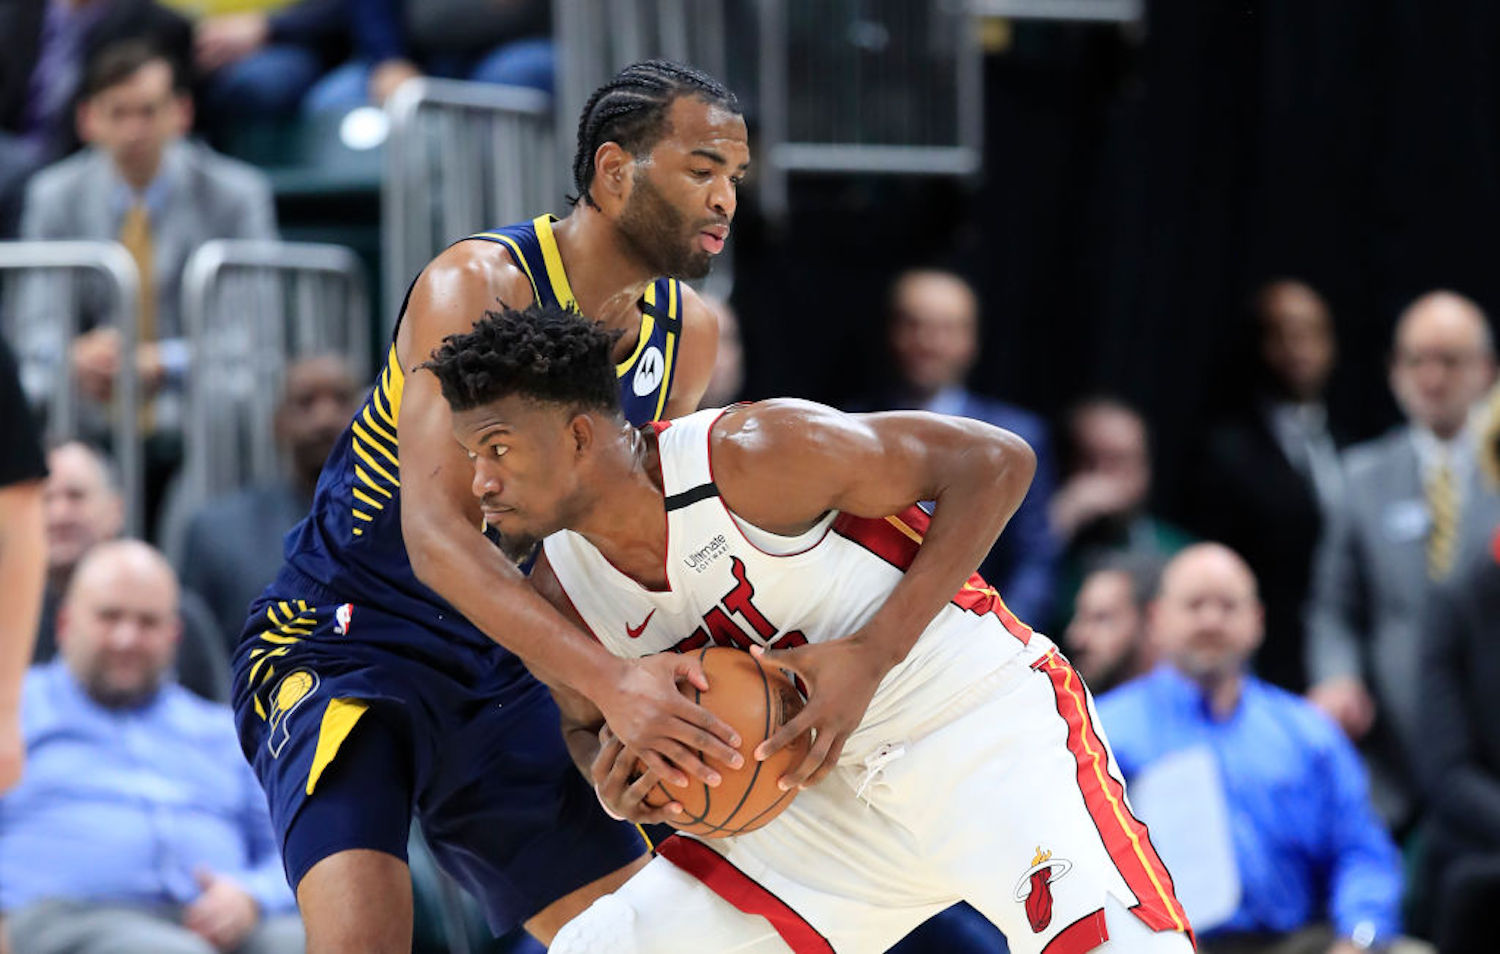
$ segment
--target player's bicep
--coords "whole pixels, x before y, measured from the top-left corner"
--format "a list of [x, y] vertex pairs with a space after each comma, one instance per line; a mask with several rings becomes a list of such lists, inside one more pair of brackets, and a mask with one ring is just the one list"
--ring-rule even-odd
[[954, 475], [992, 468], [997, 476], [1008, 465], [1034, 469], [1034, 455], [1018, 436], [981, 422], [918, 412], [897, 412], [851, 415], [812, 402], [779, 400], [750, 406], [725, 415], [723, 440], [716, 442], [716, 471], [720, 487], [739, 514], [766, 527], [793, 527], [831, 509], [871, 518], [896, 513], [918, 501], [937, 499]]

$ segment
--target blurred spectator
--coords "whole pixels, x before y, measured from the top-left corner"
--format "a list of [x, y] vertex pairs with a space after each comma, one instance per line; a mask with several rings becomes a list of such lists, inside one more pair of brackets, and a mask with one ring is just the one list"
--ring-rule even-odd
[[1257, 391], [1243, 408], [1209, 432], [1197, 488], [1194, 531], [1232, 547], [1246, 559], [1259, 580], [1267, 618], [1266, 639], [1254, 661], [1259, 677], [1296, 693], [1306, 690], [1303, 612], [1312, 575], [1313, 559], [1326, 513], [1334, 508], [1344, 486], [1335, 433], [1331, 433], [1323, 395], [1337, 355], [1332, 319], [1323, 298], [1302, 282], [1281, 279], [1263, 286], [1253, 301], [1260, 371]]
[[[1249, 676], [1246, 665], [1262, 637], [1263, 615], [1252, 572], [1236, 554], [1219, 544], [1197, 544], [1181, 552], [1166, 568], [1150, 614], [1151, 633], [1166, 662], [1148, 675], [1101, 697], [1097, 705], [1123, 775], [1131, 782], [1170, 756], [1189, 751], [1206, 753], [1212, 776], [1200, 791], [1175, 788], [1170, 797], [1200, 806], [1204, 799], [1222, 799], [1233, 870], [1220, 876], [1239, 883], [1237, 907], [1216, 923], [1205, 923], [1189, 908], [1205, 954], [1264, 952], [1279, 954], [1349, 954], [1390, 944], [1398, 938], [1401, 877], [1398, 854], [1371, 805], [1364, 772], [1352, 747], [1335, 726], [1303, 699]], [[1181, 880], [1189, 859], [1162, 854]], [[1159, 822], [1141, 807], [1155, 839]]]
[[215, 614], [220, 634], [233, 641], [244, 623], [249, 603], [271, 582], [282, 562], [282, 536], [307, 514], [323, 464], [353, 413], [361, 394], [343, 359], [325, 355], [300, 359], [287, 369], [283, 396], [275, 415], [276, 438], [288, 466], [286, 478], [272, 484], [248, 488], [223, 499], [208, 502], [189, 520], [180, 571], [184, 588], [199, 595]]
[[1494, 693], [1500, 685], [1500, 503], [1491, 497], [1488, 515], [1477, 518], [1494, 528], [1490, 547], [1475, 554], [1431, 595], [1421, 629], [1424, 636], [1419, 681], [1423, 705], [1419, 724], [1422, 742], [1414, 754], [1427, 799], [1427, 825], [1431, 902], [1436, 911], [1436, 938], [1443, 953], [1491, 952], [1500, 933], [1500, 711], [1494, 704]]
[[7, 610], [0, 618], [0, 795], [13, 786], [20, 778], [24, 761], [19, 709], [22, 683], [31, 657], [44, 584], [45, 550], [42, 510], [42, 480], [46, 472], [34, 422], [25, 402], [14, 360], [7, 345], [0, 338], [0, 604]]
[[[149, 396], [147, 458], [148, 527], [154, 524], [155, 505], [180, 455], [183, 389], [190, 359], [179, 310], [181, 275], [188, 257], [202, 242], [216, 238], [274, 239], [276, 235], [270, 186], [264, 174], [181, 137], [191, 123], [192, 109], [178, 68], [143, 42], [129, 41], [106, 48], [92, 63], [84, 82], [78, 125], [92, 148], [37, 173], [28, 190], [22, 228], [24, 238], [119, 240], [136, 261], [141, 277], [135, 364], [144, 396]], [[34, 283], [18, 307], [18, 349], [22, 352], [23, 376], [34, 401], [50, 391], [66, 354], [83, 395], [94, 403], [84, 427], [102, 429], [103, 405], [111, 397], [121, 359], [119, 330], [111, 327], [90, 327], [71, 343], [60, 341], [62, 327]]]
[[78, 89], [87, 65], [107, 43], [128, 39], [147, 40], [180, 63], [186, 63], [189, 49], [189, 26], [184, 18], [147, 0], [0, 0], [0, 35], [5, 41], [4, 56], [0, 56], [0, 239], [14, 238], [26, 179], [34, 171], [76, 149], [79, 143], [73, 122]]
[[1103, 694], [1118, 685], [1149, 672], [1156, 663], [1156, 652], [1149, 640], [1146, 625], [1146, 608], [1155, 592], [1162, 562], [1153, 557], [1124, 557], [1107, 562], [1085, 578], [1076, 598], [1073, 617], [1063, 634], [1064, 647], [1070, 660], [1096, 695]]
[[1443, 579], [1455, 563], [1487, 543], [1485, 531], [1471, 515], [1483, 489], [1470, 413], [1495, 378], [1494, 348], [1485, 316], [1473, 302], [1449, 291], [1424, 294], [1407, 308], [1397, 323], [1389, 381], [1408, 422], [1378, 439], [1350, 448], [1344, 456], [1347, 491], [1342, 508], [1329, 524], [1318, 558], [1308, 616], [1310, 699], [1335, 718], [1362, 747], [1369, 762], [1377, 804], [1394, 830], [1411, 820], [1417, 790], [1409, 759], [1424, 742], [1419, 725], [1419, 678], [1423, 605], [1432, 582]]
[[1082, 577], [1112, 557], [1125, 554], [1163, 561], [1193, 540], [1186, 532], [1147, 513], [1152, 477], [1149, 437], [1145, 420], [1135, 409], [1115, 398], [1097, 397], [1076, 404], [1066, 416], [1065, 478], [1052, 497], [1048, 512], [1054, 536], [1064, 545], [1058, 593], [1060, 619], [1069, 618]]
[[195, 64], [204, 78], [202, 101], [211, 121], [223, 122], [238, 118], [264, 118], [294, 115], [305, 94], [347, 46], [349, 0], [302, 0], [273, 10], [257, 9], [208, 16], [193, 24], [193, 47]]
[[[82, 561], [99, 545], [117, 538], [123, 529], [124, 508], [113, 466], [100, 452], [80, 442], [69, 442], [52, 449], [47, 457], [48, 474], [43, 493], [47, 547], [47, 580], [35, 645], [35, 662], [51, 660], [58, 650], [57, 633], [62, 602]], [[226, 637], [219, 632], [213, 615], [198, 597], [190, 593], [181, 596], [180, 609], [185, 636], [180, 656], [179, 677], [185, 686], [205, 698], [222, 701], [227, 698], [228, 672]]]
[[717, 319], [719, 336], [715, 364], [707, 387], [700, 403], [700, 407], [724, 407], [740, 399], [745, 377], [744, 353], [739, 322], [736, 314], [728, 303], [720, 299], [700, 293], [700, 298]]
[[550, 37], [550, 4], [543, 0], [377, 0], [348, 0], [355, 57], [323, 78], [309, 93], [304, 107], [313, 112], [340, 111], [367, 104], [382, 105], [403, 81], [424, 75], [535, 88], [549, 94], [554, 88], [554, 53]]
[[1046, 424], [1038, 417], [1017, 407], [969, 392], [964, 384], [979, 354], [979, 303], [971, 286], [959, 276], [947, 271], [917, 269], [898, 276], [890, 290], [888, 336], [898, 378], [891, 390], [858, 403], [856, 410], [916, 409], [973, 418], [1013, 431], [1029, 443], [1037, 456], [1036, 474], [1025, 500], [980, 568], [981, 574], [1001, 593], [1008, 607], [1019, 617], [1040, 626], [1051, 615], [1057, 548], [1047, 522], [1047, 506], [1054, 489], [1055, 472]]
[[167, 679], [179, 633], [176, 580], [162, 556], [143, 542], [102, 543], [85, 558], [69, 588], [59, 630], [62, 660], [33, 669], [25, 681], [23, 727], [30, 761], [26, 778], [0, 802], [0, 886], [12, 943], [27, 954], [290, 954], [304, 945], [261, 792], [239, 750], [228, 709], [197, 699]]

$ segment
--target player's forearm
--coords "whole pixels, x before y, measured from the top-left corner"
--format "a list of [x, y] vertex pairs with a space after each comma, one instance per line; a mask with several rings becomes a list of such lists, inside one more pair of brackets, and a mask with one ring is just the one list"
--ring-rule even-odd
[[989, 428], [987, 438], [944, 455], [935, 471], [945, 475], [935, 494], [935, 510], [921, 546], [912, 563], [875, 616], [861, 629], [860, 636], [889, 668], [903, 660], [927, 626], [975, 572], [1024, 497], [1035, 469], [1035, 457], [1028, 445], [1014, 434]]
[[403, 530], [414, 572], [422, 583], [435, 591], [492, 640], [517, 655], [538, 678], [549, 685], [569, 687], [592, 699], [618, 676], [619, 660], [570, 623], [529, 586], [514, 565], [490, 541], [467, 525], [446, 526], [437, 517], [403, 514]]
[[0, 606], [7, 608], [0, 626], [0, 713], [14, 713], [18, 709], [25, 673], [32, 660], [45, 572], [45, 541], [40, 482], [0, 488]]

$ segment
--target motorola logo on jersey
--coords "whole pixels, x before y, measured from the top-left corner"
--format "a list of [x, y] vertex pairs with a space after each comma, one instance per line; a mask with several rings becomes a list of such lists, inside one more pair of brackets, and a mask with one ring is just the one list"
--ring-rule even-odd
[[644, 352], [637, 363], [632, 383], [632, 390], [637, 397], [644, 397], [655, 391], [662, 382], [665, 370], [665, 359], [660, 349], [655, 345], [650, 345]]

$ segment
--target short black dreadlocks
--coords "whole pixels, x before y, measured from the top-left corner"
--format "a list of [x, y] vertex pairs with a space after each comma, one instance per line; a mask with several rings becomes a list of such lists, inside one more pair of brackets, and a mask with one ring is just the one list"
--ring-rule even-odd
[[513, 395], [590, 410], [619, 412], [618, 384], [611, 351], [621, 335], [560, 306], [534, 304], [519, 310], [503, 306], [499, 311], [488, 311], [469, 333], [449, 335], [421, 368], [431, 370], [439, 379], [443, 395], [453, 411], [465, 411]]
[[614, 141], [635, 157], [649, 152], [665, 132], [668, 111], [675, 100], [683, 96], [692, 96], [740, 115], [741, 109], [735, 95], [717, 79], [695, 68], [664, 60], [649, 60], [626, 67], [592, 94], [580, 115], [573, 175], [577, 195], [569, 198], [574, 205], [580, 200], [597, 209], [589, 191], [595, 173], [594, 158], [601, 143]]

